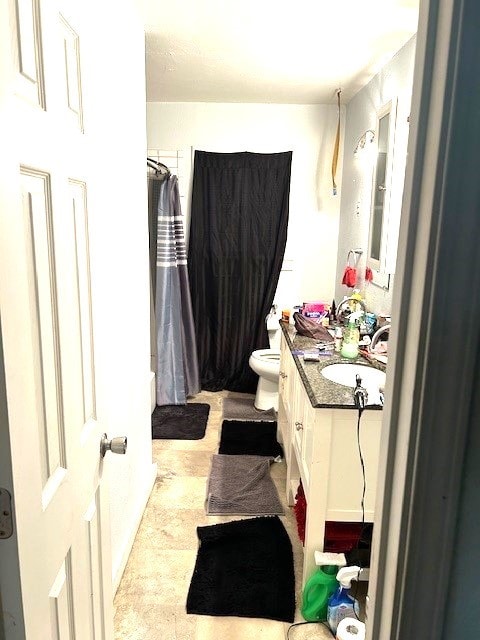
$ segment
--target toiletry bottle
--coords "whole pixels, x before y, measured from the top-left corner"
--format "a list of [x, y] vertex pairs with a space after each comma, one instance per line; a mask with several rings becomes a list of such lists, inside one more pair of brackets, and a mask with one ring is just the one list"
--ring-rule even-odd
[[327, 605], [329, 597], [336, 591], [338, 584], [336, 577], [338, 566], [334, 565], [324, 565], [319, 567], [306, 583], [303, 592], [303, 602], [301, 610], [303, 618], [307, 621], [322, 621], [327, 619]]
[[328, 600], [327, 613], [327, 620], [333, 634], [336, 634], [337, 628], [341, 620], [347, 617], [357, 618], [359, 614], [359, 606], [358, 601], [348, 594], [348, 589], [350, 588], [352, 579], [357, 577], [360, 571], [360, 567], [355, 566], [344, 567], [337, 572], [337, 579], [340, 584], [339, 588], [332, 594]]
[[336, 321], [336, 306], [335, 299], [333, 299], [332, 302], [329, 312], [329, 323], [332, 328], [335, 325]]
[[335, 329], [334, 344], [334, 348], [335, 352], [340, 353], [342, 345], [343, 333], [343, 331], [341, 327], [336, 327]]
[[362, 314], [361, 312], [351, 313], [348, 319], [348, 323], [344, 331], [343, 341], [341, 349], [341, 356], [347, 358], [353, 359], [358, 356], [359, 330], [357, 323], [357, 321]]

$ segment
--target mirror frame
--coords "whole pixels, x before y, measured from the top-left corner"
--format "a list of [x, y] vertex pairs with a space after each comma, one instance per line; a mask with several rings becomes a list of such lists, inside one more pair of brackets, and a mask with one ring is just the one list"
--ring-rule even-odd
[[[390, 284], [390, 275], [386, 270], [390, 211], [392, 178], [394, 165], [395, 138], [397, 119], [397, 106], [398, 100], [395, 96], [385, 104], [377, 111], [375, 145], [376, 143], [376, 160], [372, 169], [372, 173], [368, 243], [368, 249], [366, 259], [367, 266], [371, 268], [373, 273], [373, 277], [372, 284], [388, 291]], [[380, 255], [378, 260], [370, 257], [371, 249], [373, 226], [373, 216], [375, 200], [374, 196], [376, 187], [377, 164], [378, 154], [378, 136], [380, 120], [388, 114], [390, 114], [387, 148], [386, 173], [385, 176], [385, 191], [383, 207], [382, 225], [380, 245]]]

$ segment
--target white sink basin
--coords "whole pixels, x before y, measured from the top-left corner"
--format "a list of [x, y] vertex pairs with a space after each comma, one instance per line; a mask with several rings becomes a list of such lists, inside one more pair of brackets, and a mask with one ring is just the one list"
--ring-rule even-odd
[[356, 386], [356, 376], [357, 374], [361, 377], [363, 387], [377, 390], [384, 387], [386, 378], [385, 373], [372, 367], [356, 364], [352, 364], [336, 363], [325, 367], [321, 371], [322, 375], [330, 381], [352, 388]]

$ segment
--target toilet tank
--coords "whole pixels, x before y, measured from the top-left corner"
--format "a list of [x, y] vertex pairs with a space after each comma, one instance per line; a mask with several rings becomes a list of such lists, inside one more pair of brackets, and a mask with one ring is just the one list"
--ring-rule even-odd
[[275, 313], [270, 313], [266, 319], [266, 326], [268, 334], [269, 344], [269, 348], [278, 351], [280, 350], [281, 332], [279, 324], [279, 319]]
[[280, 350], [281, 336], [281, 331], [279, 327], [278, 329], [274, 330], [270, 330], [268, 331], [269, 343], [269, 348], [273, 350], [278, 351]]

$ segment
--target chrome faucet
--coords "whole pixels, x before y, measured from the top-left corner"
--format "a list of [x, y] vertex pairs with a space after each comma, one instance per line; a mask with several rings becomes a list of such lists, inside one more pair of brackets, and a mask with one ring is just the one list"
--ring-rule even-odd
[[384, 333], [389, 333], [390, 328], [392, 324], [385, 324], [378, 328], [373, 335], [371, 339], [371, 342], [368, 348], [369, 351], [372, 352], [380, 338]]
[[[360, 299], [353, 297], [349, 297], [342, 301], [338, 306], [336, 312], [336, 320], [342, 322], [345, 315], [349, 315], [358, 309], [354, 306], [352, 310], [349, 303], [353, 303], [353, 305], [359, 305], [365, 315], [366, 309], [365, 303]], [[342, 307], [348, 306], [349, 307], [348, 311]]]

